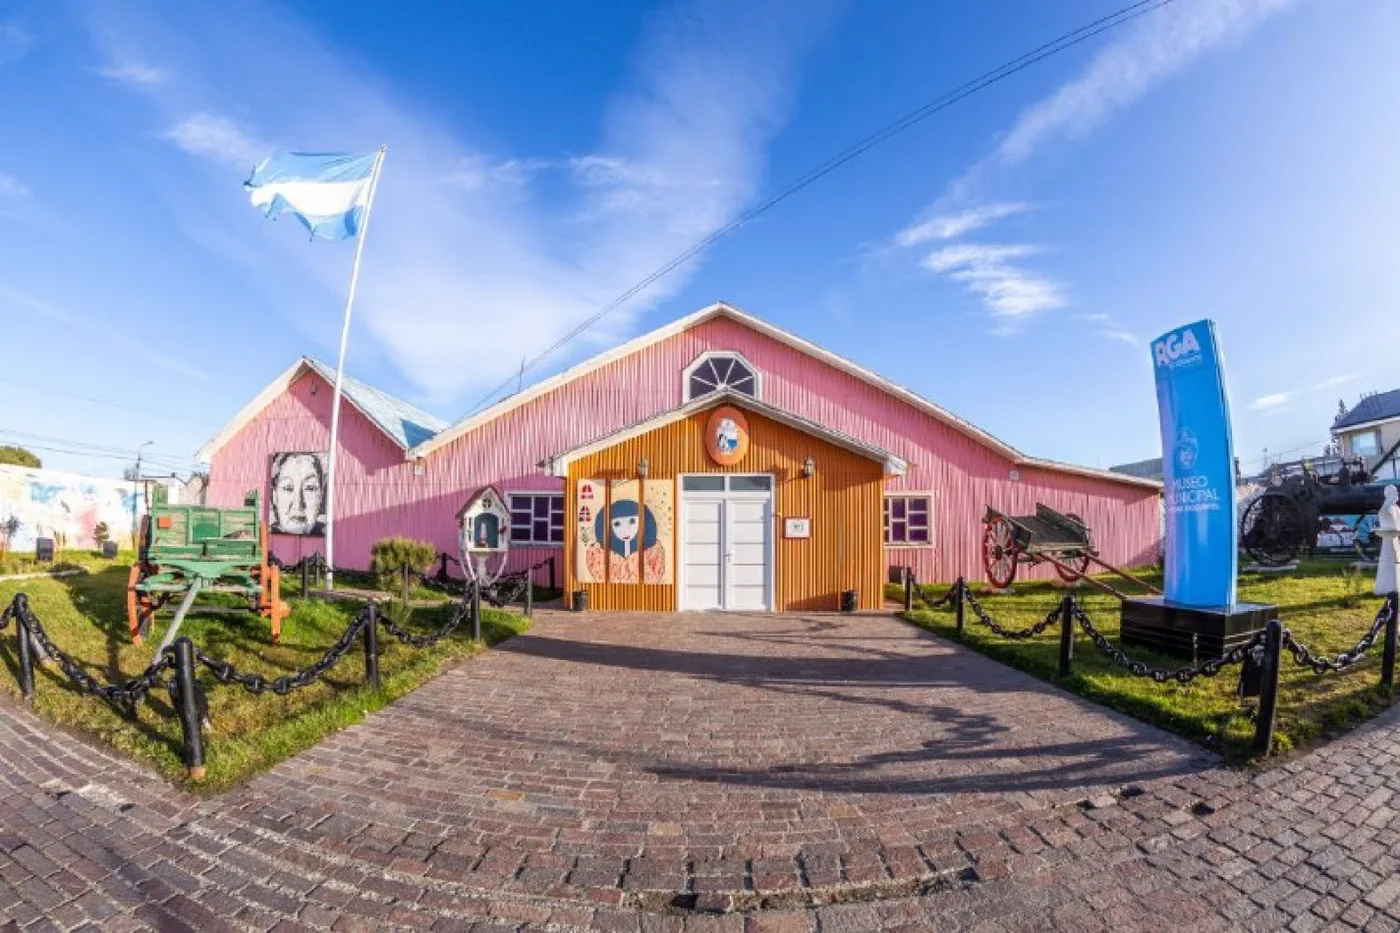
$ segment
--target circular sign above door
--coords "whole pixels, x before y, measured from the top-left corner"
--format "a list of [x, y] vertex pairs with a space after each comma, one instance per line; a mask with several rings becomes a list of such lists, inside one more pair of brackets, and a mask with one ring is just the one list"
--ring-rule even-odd
[[733, 406], [721, 406], [713, 411], [707, 422], [705, 437], [706, 452], [716, 464], [724, 466], [734, 465], [743, 459], [749, 449], [750, 437], [747, 421], [743, 413]]

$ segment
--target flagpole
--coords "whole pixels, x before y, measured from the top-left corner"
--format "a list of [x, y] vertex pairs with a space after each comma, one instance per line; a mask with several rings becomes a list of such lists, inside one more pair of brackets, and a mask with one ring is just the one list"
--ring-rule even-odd
[[334, 523], [335, 481], [338, 441], [339, 413], [342, 393], [343, 371], [351, 319], [363, 248], [367, 236], [372, 208], [387, 145], [381, 145], [373, 167], [363, 222], [358, 235], [344, 315], [333, 391], [328, 459], [327, 463], [325, 540], [326, 588], [334, 589]]

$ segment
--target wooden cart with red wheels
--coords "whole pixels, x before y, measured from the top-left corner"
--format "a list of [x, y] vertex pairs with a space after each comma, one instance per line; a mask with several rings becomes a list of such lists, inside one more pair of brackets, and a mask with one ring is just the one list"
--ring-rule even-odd
[[1102, 560], [1094, 546], [1090, 529], [1085, 521], [1073, 513], [1061, 513], [1038, 502], [1035, 515], [1014, 517], [1006, 515], [989, 506], [983, 518], [984, 528], [982, 540], [983, 564], [989, 584], [998, 589], [1008, 589], [1014, 582], [1019, 565], [1050, 564], [1065, 583], [1085, 582], [1121, 598], [1127, 598], [1126, 594], [1107, 582], [1087, 575], [1091, 563], [1159, 596], [1161, 591], [1151, 585]]
[[255, 504], [242, 508], [224, 509], [183, 505], [157, 505], [142, 520], [139, 531], [137, 560], [131, 568], [127, 594], [127, 615], [132, 642], [139, 644], [149, 633], [157, 612], [171, 602], [179, 600], [178, 608], [161, 645], [170, 643], [199, 593], [229, 593], [247, 598], [250, 610], [269, 620], [272, 641], [279, 640], [281, 624], [291, 610], [280, 594], [280, 574], [269, 553], [266, 527]]

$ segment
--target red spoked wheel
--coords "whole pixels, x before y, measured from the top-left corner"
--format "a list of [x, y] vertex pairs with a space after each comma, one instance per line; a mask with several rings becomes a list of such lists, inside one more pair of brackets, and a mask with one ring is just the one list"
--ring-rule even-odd
[[983, 556], [984, 568], [989, 582], [997, 589], [1006, 589], [1010, 587], [1015, 577], [1019, 556], [1019, 550], [1011, 523], [1004, 517], [997, 515], [985, 522], [983, 538]]
[[1085, 527], [1086, 531], [1086, 542], [1084, 550], [1066, 553], [1061, 555], [1056, 555], [1057, 560], [1066, 567], [1056, 566], [1056, 572], [1065, 583], [1075, 583], [1086, 574], [1090, 562], [1088, 554], [1092, 547], [1092, 541], [1089, 536], [1087, 526], [1083, 519], [1074, 513], [1065, 513], [1066, 517]]
[[130, 569], [127, 593], [127, 616], [130, 635], [134, 644], [140, 644], [149, 629], [152, 616], [157, 608], [156, 600], [149, 595], [138, 590], [136, 586], [150, 574], [148, 566], [138, 559]]

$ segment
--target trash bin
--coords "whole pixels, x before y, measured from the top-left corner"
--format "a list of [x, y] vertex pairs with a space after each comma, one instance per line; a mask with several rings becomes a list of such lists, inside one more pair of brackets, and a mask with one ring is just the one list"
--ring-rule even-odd
[[841, 592], [840, 605], [840, 611], [846, 613], [856, 612], [858, 605], [858, 593], [854, 590], [849, 590]]
[[54, 539], [50, 537], [37, 537], [35, 540], [35, 556], [37, 561], [53, 561], [55, 552], [54, 543]]
[[577, 612], [586, 612], [588, 608], [588, 594], [586, 590], [577, 590], [572, 593], [571, 604], [572, 611]]
[[114, 541], [109, 540], [102, 543], [102, 554], [104, 558], [113, 559], [117, 557], [118, 553], [118, 544]]

